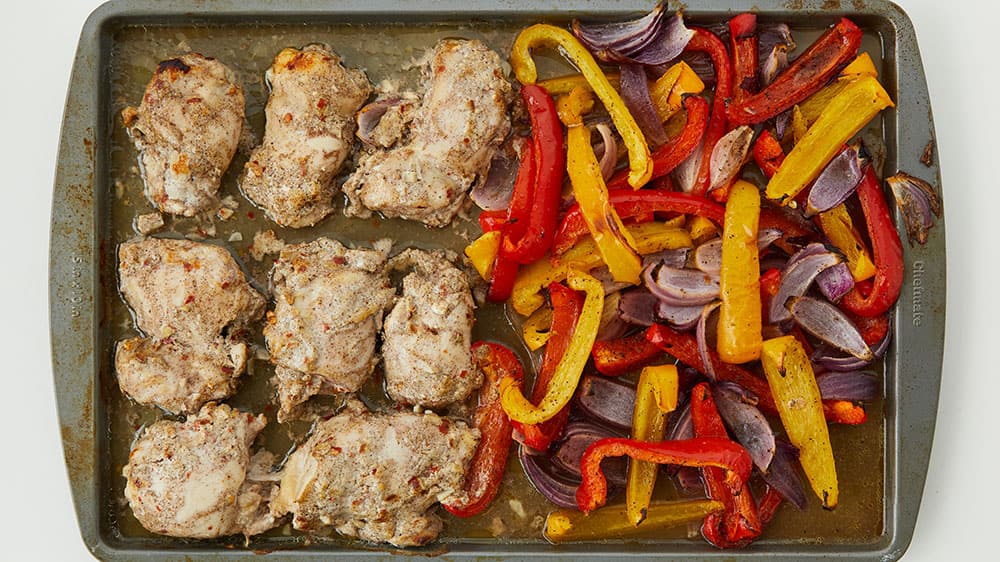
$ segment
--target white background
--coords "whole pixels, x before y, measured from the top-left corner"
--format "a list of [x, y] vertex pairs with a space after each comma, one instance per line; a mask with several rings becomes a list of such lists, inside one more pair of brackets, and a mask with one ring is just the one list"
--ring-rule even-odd
[[[997, 4], [988, 0], [898, 0], [915, 24], [930, 90], [943, 172], [948, 245], [948, 314], [946, 349], [937, 430], [925, 493], [914, 540], [905, 558], [908, 562], [987, 559], [996, 542], [1000, 492], [997, 415], [1000, 410], [1000, 371], [997, 360], [1000, 313], [997, 304], [998, 245], [1000, 144], [998, 39], [996, 32]], [[5, 537], [0, 560], [86, 560], [90, 558], [80, 538], [71, 503], [57, 425], [49, 352], [47, 301], [47, 263], [50, 202], [62, 111], [77, 38], [87, 15], [100, 3], [96, 0], [7, 1], [0, 23], [5, 82], [0, 89], [0, 152], [5, 211], [0, 219], [8, 266], [0, 278], [6, 321], [0, 323], [6, 397], [0, 401], [0, 433], [2, 437], [0, 535]]]

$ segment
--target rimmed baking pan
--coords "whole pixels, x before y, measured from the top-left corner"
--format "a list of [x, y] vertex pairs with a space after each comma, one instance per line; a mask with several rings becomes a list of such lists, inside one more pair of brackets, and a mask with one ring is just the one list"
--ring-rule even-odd
[[[152, 536], [130, 520], [122, 498], [121, 458], [137, 428], [158, 416], [124, 401], [114, 382], [112, 343], [131, 330], [115, 281], [116, 245], [132, 235], [130, 219], [145, 208], [133, 151], [125, 139], [118, 112], [139, 97], [157, 56], [179, 49], [218, 45], [222, 56], [245, 57], [236, 72], [247, 81], [249, 121], [259, 135], [264, 86], [256, 81], [279, 47], [316, 40], [332, 43], [348, 61], [363, 59], [377, 83], [379, 56], [397, 63], [435, 37], [458, 35], [481, 37], [502, 53], [518, 28], [539, 21], [563, 23], [576, 16], [617, 18], [645, 12], [653, 2], [545, 1], [428, 1], [350, 0], [326, 3], [291, 0], [278, 4], [265, 1], [140, 1], [106, 3], [88, 18], [81, 35], [65, 112], [53, 203], [50, 261], [50, 300], [53, 365], [64, 448], [77, 516], [86, 546], [99, 558], [113, 560], [152, 558], [223, 559], [264, 552], [271, 558], [347, 557], [388, 558], [389, 553], [334, 539], [306, 541], [297, 533], [274, 532], [252, 540], [184, 541]], [[904, 246], [906, 279], [893, 319], [896, 338], [885, 364], [885, 400], [871, 408], [869, 425], [859, 433], [836, 436], [858, 461], [845, 496], [852, 494], [863, 516], [832, 516], [808, 532], [799, 532], [791, 512], [775, 533], [739, 552], [724, 552], [681, 535], [640, 541], [549, 545], [536, 533], [503, 539], [477, 538], [474, 531], [448, 532], [435, 546], [416, 551], [452, 559], [504, 558], [514, 560], [548, 557], [611, 559], [658, 557], [705, 559], [760, 557], [779, 560], [899, 558], [910, 542], [921, 498], [936, 416], [945, 323], [945, 228], [940, 219], [924, 246]], [[895, 5], [879, 0], [850, 2], [709, 0], [685, 8], [687, 19], [702, 24], [722, 21], [739, 11], [754, 10], [763, 21], [784, 21], [806, 37], [846, 14], [866, 30], [865, 48], [879, 59], [880, 79], [898, 106], [882, 115], [881, 132], [884, 175], [903, 170], [941, 186], [937, 160], [920, 161], [935, 139], [931, 110], [914, 31], [908, 17]], [[401, 236], [423, 244], [452, 246], [468, 234], [453, 229], [430, 235], [403, 230]], [[337, 219], [316, 231], [286, 234], [291, 241], [334, 231], [349, 238], [370, 238], [371, 231], [340, 231]], [[231, 228], [257, 229], [264, 223], [242, 199], [243, 220]], [[241, 407], [254, 404], [242, 391], [232, 402]], [[266, 377], [255, 373], [244, 386], [260, 387]], [[222, 191], [240, 197], [229, 176]], [[170, 226], [181, 233], [192, 225], [178, 223]], [[260, 282], [259, 265], [247, 267]]]

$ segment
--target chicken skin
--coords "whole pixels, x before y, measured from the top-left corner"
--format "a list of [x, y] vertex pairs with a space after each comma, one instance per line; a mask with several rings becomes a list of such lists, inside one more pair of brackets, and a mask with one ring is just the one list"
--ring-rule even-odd
[[482, 374], [474, 365], [471, 353], [471, 335], [474, 318], [474, 303], [467, 277], [441, 254], [411, 249], [392, 259], [391, 267], [396, 269], [409, 268], [414, 270], [403, 279], [403, 293], [387, 316], [383, 333], [383, 350], [386, 387], [389, 396], [400, 403], [432, 408], [440, 407], [465, 399], [482, 384]]
[[247, 197], [266, 211], [267, 215], [280, 225], [299, 228], [316, 224], [333, 210], [334, 179], [352, 149], [355, 124], [353, 116], [371, 93], [371, 86], [364, 71], [344, 68], [339, 57], [324, 45], [309, 45], [300, 50], [288, 48], [278, 54], [267, 74], [271, 90], [266, 109], [266, 126], [262, 145], [254, 150], [245, 168], [241, 186]]
[[243, 90], [227, 67], [217, 60], [195, 53], [189, 53], [160, 63], [148, 85], [139, 108], [129, 107], [122, 112], [123, 121], [139, 153], [147, 198], [162, 212], [191, 217], [201, 211], [214, 211], [219, 204], [216, 196], [223, 175], [236, 152], [244, 121], [245, 101]]
[[272, 505], [275, 517], [294, 512], [293, 528], [307, 531], [330, 526], [343, 535], [402, 547], [426, 544], [437, 537], [443, 526], [441, 519], [429, 510], [438, 502], [464, 498], [463, 485], [467, 468], [478, 444], [479, 432], [462, 422], [446, 419], [429, 412], [422, 414], [405, 411], [383, 414], [371, 413], [358, 400], [351, 400], [342, 412], [317, 424], [308, 440], [290, 455], [283, 470], [280, 493]]
[[411, 124], [409, 142], [386, 151], [376, 150], [362, 157], [357, 169], [342, 187], [350, 202], [347, 215], [366, 217], [377, 210], [386, 216], [420, 221], [430, 226], [441, 227], [450, 223], [460, 208], [467, 192], [477, 177], [485, 174], [494, 153], [511, 128], [507, 110], [512, 88], [504, 75], [500, 57], [481, 42], [474, 40], [443, 40], [436, 45], [428, 70], [429, 86]]
[[225, 399], [235, 391], [237, 380], [244, 370], [248, 353], [242, 332], [249, 323], [262, 317], [266, 300], [247, 283], [243, 273], [229, 252], [218, 246], [185, 240], [147, 238], [123, 243], [119, 249], [119, 272], [121, 293], [133, 311], [137, 328], [145, 335], [120, 342], [116, 350], [115, 362], [120, 389], [139, 403], [155, 405], [174, 413], [193, 413], [208, 401]]
[[211, 538], [236, 534], [255, 535], [274, 527], [279, 520], [271, 512], [270, 503], [279, 494], [276, 477], [268, 477], [267, 469], [274, 460], [269, 452], [259, 452], [251, 459], [250, 446], [268, 421], [264, 417], [238, 411], [227, 406], [208, 403], [200, 411], [183, 422], [162, 420], [148, 427], [133, 445], [122, 475], [126, 478], [125, 496], [135, 516], [146, 529], [157, 534], [188, 538]]
[[395, 295], [385, 266], [390, 245], [388, 241], [377, 241], [375, 250], [349, 249], [335, 240], [321, 238], [312, 242], [288, 246], [283, 249], [272, 271], [272, 282], [275, 298], [275, 310], [269, 313], [264, 333], [276, 371], [276, 379], [280, 402], [279, 421], [286, 419], [297, 405], [314, 395], [358, 391], [377, 364], [376, 340], [382, 321], [384, 309], [391, 304]]

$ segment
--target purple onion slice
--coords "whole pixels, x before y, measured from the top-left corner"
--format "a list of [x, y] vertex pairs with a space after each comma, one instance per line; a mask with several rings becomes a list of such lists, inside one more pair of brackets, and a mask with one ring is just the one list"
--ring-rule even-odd
[[660, 320], [657, 313], [660, 306], [660, 302], [651, 292], [641, 289], [636, 289], [623, 292], [618, 303], [618, 315], [626, 322], [636, 325], [647, 327]]
[[639, 49], [631, 53], [609, 51], [610, 58], [615, 61], [623, 63], [636, 63], [649, 66], [661, 65], [676, 59], [683, 51], [694, 35], [694, 31], [687, 28], [684, 23], [682, 15], [678, 13], [671, 17], [664, 19], [657, 35]]
[[[716, 238], [695, 248], [694, 257], [694, 266], [699, 270], [712, 275], [718, 275], [721, 269], [722, 249], [722, 238]], [[758, 250], [763, 250], [775, 241], [781, 237], [782, 233], [779, 229], [763, 229], [758, 232]]]
[[736, 439], [747, 451], [756, 466], [763, 472], [767, 472], [775, 453], [775, 438], [773, 430], [764, 416], [756, 406], [757, 400], [754, 395], [735, 383], [723, 382], [713, 386], [713, 396], [720, 414]]
[[635, 400], [635, 389], [628, 385], [609, 378], [593, 375], [583, 376], [576, 397], [576, 403], [580, 410], [591, 419], [621, 429], [627, 429], [631, 427]]
[[[822, 345], [817, 348], [812, 357], [812, 361], [816, 364], [830, 371], [843, 372], [858, 371], [870, 365], [872, 361], [867, 361], [859, 359], [851, 355], [843, 353], [830, 346]], [[891, 329], [872, 349], [875, 358], [881, 358], [888, 349], [891, 339]]]
[[683, 331], [689, 330], [697, 325], [702, 313], [704, 307], [702, 305], [688, 306], [679, 306], [660, 301], [657, 311], [659, 318], [667, 321], [676, 328]]
[[621, 318], [618, 312], [621, 296], [621, 291], [616, 291], [606, 295], [598, 332], [595, 340], [600, 341], [618, 338], [624, 336], [630, 327], [628, 323]]
[[606, 181], [613, 175], [618, 161], [618, 151], [617, 142], [611, 130], [610, 126], [606, 123], [597, 123], [594, 128], [599, 132], [602, 139], [603, 152], [600, 159], [600, 165], [602, 176]]
[[691, 155], [680, 164], [673, 173], [675, 179], [679, 188], [686, 193], [690, 193], [693, 189], [697, 179], [704, 149], [704, 143], [700, 142], [697, 148], [693, 151]]
[[747, 159], [754, 135], [753, 129], [745, 125], [736, 128], [724, 135], [714, 146], [710, 159], [710, 184], [707, 191], [711, 191], [729, 183], [738, 173]]
[[662, 3], [658, 3], [649, 13], [638, 19], [622, 22], [615, 22], [596, 24], [585, 24], [576, 19], [572, 23], [572, 30], [575, 36], [590, 50], [602, 60], [606, 61], [607, 51], [615, 50], [628, 54], [635, 53], [656, 37], [661, 29], [666, 11]]
[[823, 399], [856, 401], [875, 400], [881, 396], [881, 384], [879, 379], [873, 372], [855, 371], [846, 372], [828, 372], [815, 377]]
[[799, 325], [809, 333], [829, 344], [862, 360], [871, 361], [875, 359], [874, 353], [865, 342], [858, 330], [848, 317], [835, 306], [825, 301], [809, 297], [791, 297], [786, 304], [788, 310]]
[[758, 26], [758, 53], [760, 88], [762, 89], [771, 84], [776, 76], [788, 66], [788, 53], [796, 48], [792, 38], [790, 29], [787, 24], [780, 23], [778, 24], [767, 24]]
[[648, 81], [645, 71], [640, 64], [622, 64], [620, 68], [620, 91], [623, 101], [642, 131], [648, 142], [654, 146], [663, 145], [667, 140], [667, 135], [664, 129], [658, 113], [653, 104], [648, 87]]
[[553, 467], [551, 462], [547, 456], [528, 454], [523, 446], [518, 448], [518, 456], [525, 474], [533, 487], [549, 501], [560, 507], [570, 509], [579, 509], [576, 500], [576, 492], [580, 484], [580, 480], [575, 480]]
[[791, 262], [782, 273], [781, 283], [777, 292], [770, 302], [769, 317], [771, 323], [783, 322], [791, 318], [791, 315], [785, 306], [787, 300], [791, 297], [803, 295], [817, 275], [826, 269], [840, 262], [839, 256], [830, 252], [826, 252], [818, 255], [811, 255]]
[[853, 289], [855, 282], [849, 267], [846, 263], [842, 262], [828, 268], [819, 274], [816, 279], [817, 285], [824, 296], [832, 302], [837, 302], [845, 295]]
[[863, 179], [863, 173], [870, 160], [869, 155], [860, 141], [842, 150], [824, 169], [814, 182], [808, 194], [805, 212], [805, 217], [810, 217], [821, 212], [825, 212], [842, 203], [852, 194]]
[[719, 278], [694, 269], [676, 268], [661, 265], [656, 272], [654, 277], [651, 269], [647, 269], [644, 278], [650, 291], [663, 301], [674, 305], [687, 306], [706, 304], [719, 297]]
[[807, 503], [807, 496], [798, 469], [798, 450], [784, 439], [775, 439], [775, 453], [768, 470], [762, 473], [765, 482], [772, 487], [785, 499], [800, 510], [805, 510]]
[[900, 172], [895, 175], [885, 179], [891, 188], [898, 207], [902, 211], [908, 239], [911, 245], [915, 241], [920, 244], [926, 243], [929, 229], [933, 226], [935, 217], [940, 217], [942, 212], [942, 202], [930, 184], [925, 181], [905, 173]]
[[524, 139], [509, 144], [505, 143], [492, 159], [488, 173], [473, 186], [470, 192], [470, 198], [479, 208], [489, 211], [495, 211], [507, 209], [511, 199], [518, 170], [520, 163], [519, 154], [514, 145], [528, 142]]
[[653, 265], [664, 265], [677, 268], [683, 268], [687, 262], [688, 248], [682, 248], [678, 249], [670, 249], [646, 255], [642, 257], [642, 261], [644, 268]]
[[705, 305], [699, 317], [696, 329], [696, 341], [699, 354], [702, 363], [705, 367], [705, 374], [709, 380], [716, 381], [716, 374], [714, 370], [714, 363], [709, 356], [706, 329], [709, 317], [713, 311], [722, 304], [718, 301]]
[[374, 131], [389, 108], [402, 104], [404, 100], [397, 97], [378, 100], [370, 103], [361, 108], [356, 114], [355, 118], [357, 125], [357, 130], [356, 135], [365, 144], [371, 146], [376, 146], [380, 144], [372, 137]]
[[[588, 447], [598, 440], [608, 437], [622, 437], [621, 433], [613, 431], [595, 424], [577, 421], [570, 423], [567, 427], [566, 435], [557, 446], [551, 458], [554, 465], [577, 478], [580, 478], [580, 462], [583, 454]], [[625, 457], [612, 457], [601, 462], [602, 470], [610, 483], [621, 485], [625, 484], [627, 466]], [[578, 424], [583, 427], [573, 428], [573, 426]]]

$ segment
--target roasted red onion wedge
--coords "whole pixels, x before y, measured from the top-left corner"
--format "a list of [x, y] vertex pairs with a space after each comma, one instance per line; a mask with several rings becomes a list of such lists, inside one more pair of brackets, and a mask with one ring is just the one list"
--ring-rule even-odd
[[798, 450], [784, 439], [775, 439], [775, 453], [767, 471], [762, 473], [763, 479], [772, 487], [780, 493], [783, 498], [800, 510], [805, 510], [807, 506], [807, 498], [804, 486], [799, 474]]
[[845, 314], [835, 306], [822, 300], [809, 297], [792, 297], [786, 302], [786, 307], [792, 316], [800, 326], [808, 332], [826, 343], [865, 361], [872, 361], [875, 357], [872, 351], [866, 343], [856, 327]]
[[520, 446], [518, 455], [524, 472], [532, 486], [548, 500], [559, 507], [573, 509], [577, 509], [576, 492], [580, 483], [579, 479], [575, 480], [553, 466], [548, 456], [529, 454], [524, 446]]
[[677, 167], [673, 173], [678, 186], [683, 192], [690, 193], [693, 189], [696, 182], [702, 157], [704, 150], [704, 143], [700, 142], [698, 146], [687, 159], [686, 159]]
[[481, 209], [489, 211], [496, 211], [508, 209], [519, 166], [519, 146], [528, 140], [520, 138], [503, 144], [492, 159], [488, 173], [477, 181], [470, 191], [470, 199]]
[[754, 134], [752, 127], [744, 125], [736, 128], [724, 135], [714, 146], [710, 159], [710, 180], [709, 191], [725, 186], [734, 178], [747, 160]]
[[600, 158], [600, 165], [602, 176], [605, 180], [609, 179], [614, 173], [618, 160], [618, 149], [615, 137], [607, 123], [597, 123], [594, 127], [598, 132], [602, 139], [603, 152]]
[[704, 307], [702, 305], [688, 306], [679, 306], [660, 301], [658, 306], [657, 313], [660, 318], [669, 322], [676, 328], [683, 331], [688, 330], [696, 326], [701, 316]]
[[647, 327], [658, 321], [658, 310], [660, 306], [660, 302], [653, 294], [643, 288], [623, 292], [618, 303], [618, 314], [625, 321], [631, 324]]
[[389, 108], [402, 104], [404, 100], [397, 97], [378, 100], [368, 104], [363, 107], [356, 113], [355, 118], [357, 125], [357, 130], [356, 135], [365, 144], [371, 146], [380, 145], [371, 135]]
[[767, 472], [775, 453], [775, 438], [773, 430], [766, 419], [757, 407], [757, 397], [739, 385], [731, 382], [721, 382], [713, 386], [712, 390], [716, 405], [722, 418], [736, 439], [747, 451], [756, 466], [763, 472]]
[[617, 290], [606, 295], [604, 302], [604, 307], [596, 339], [598, 341], [623, 337], [630, 327], [628, 323], [621, 318], [618, 312], [621, 296], [621, 292]]
[[788, 53], [796, 48], [792, 38], [790, 29], [787, 24], [779, 23], [777, 24], [758, 25], [758, 56], [760, 88], [764, 88], [770, 84], [778, 74], [788, 66]]
[[714, 370], [714, 364], [709, 355], [707, 337], [707, 326], [709, 317], [713, 311], [721, 305], [719, 301], [705, 305], [699, 317], [696, 329], [696, 341], [699, 354], [702, 363], [705, 367], [705, 375], [712, 381], [716, 381], [716, 374]]
[[[695, 250], [693, 258], [694, 262], [693, 265], [699, 270], [712, 275], [718, 275], [721, 269], [722, 242], [721, 238], [717, 238], [700, 245]], [[763, 250], [782, 236], [782, 232], [777, 229], [763, 229], [758, 232], [758, 250]]]
[[607, 378], [599, 376], [584, 376], [576, 395], [576, 403], [580, 410], [592, 419], [614, 427], [626, 430], [631, 427], [635, 400], [635, 389], [629, 385]]
[[[584, 452], [590, 445], [599, 440], [608, 437], [623, 437], [623, 433], [586, 421], [575, 421], [567, 425], [564, 437], [556, 447], [551, 459], [554, 465], [577, 478], [580, 478], [580, 461]], [[609, 482], [619, 485], [625, 485], [627, 465], [624, 456], [605, 459], [601, 464], [604, 473]]]
[[[812, 357], [812, 361], [816, 364], [830, 371], [844, 372], [857, 371], [863, 369], [868, 366], [872, 362], [859, 359], [851, 355], [843, 353], [827, 345], [822, 345], [817, 348]], [[886, 334], [872, 349], [873, 354], [875, 358], [879, 358], [883, 356], [887, 350], [891, 342], [891, 328]]]
[[667, 135], [650, 96], [647, 77], [644, 68], [638, 64], [622, 64], [620, 68], [620, 91], [623, 101], [641, 129], [649, 144], [656, 146], [663, 144], [667, 141]]
[[817, 178], [810, 189], [807, 199], [805, 213], [807, 218], [826, 211], [844, 202], [856, 189], [863, 178], [864, 169], [869, 164], [870, 158], [860, 141], [845, 148], [827, 165]]
[[676, 268], [662, 265], [653, 273], [654, 268], [647, 268], [643, 275], [647, 288], [661, 300], [670, 304], [681, 306], [689, 306], [705, 304], [717, 298], [719, 294], [719, 278], [694, 269]]
[[930, 184], [925, 181], [905, 173], [900, 172], [895, 175], [885, 179], [891, 188], [898, 207], [902, 211], [908, 239], [911, 245], [915, 241], [920, 244], [926, 243], [929, 229], [933, 226], [935, 217], [940, 217], [942, 212], [942, 202]]
[[842, 262], [823, 270], [817, 277], [816, 280], [817, 285], [824, 296], [832, 302], [837, 302], [852, 289], [854, 288], [855, 282], [849, 267], [846, 263]]
[[816, 376], [816, 381], [823, 399], [855, 401], [874, 400], [881, 396], [881, 384], [879, 379], [873, 372], [857, 371], [848, 371], [846, 372], [829, 372]]
[[639, 19], [622, 22], [615, 22], [599, 24], [585, 24], [576, 19], [572, 23], [572, 29], [575, 36], [590, 50], [603, 60], [609, 60], [602, 57], [602, 53], [612, 50], [617, 50], [628, 54], [636, 52], [656, 37], [662, 27], [666, 11], [662, 3], [658, 3], [649, 13]]
[[777, 292], [770, 302], [769, 317], [771, 323], [784, 322], [792, 317], [785, 305], [789, 297], [802, 296], [819, 273], [841, 261], [839, 256], [830, 252], [825, 252], [817, 255], [809, 255], [800, 259], [792, 258], [782, 273], [781, 283]]

